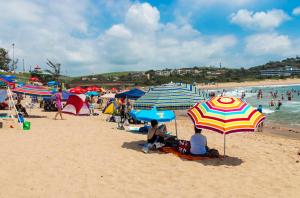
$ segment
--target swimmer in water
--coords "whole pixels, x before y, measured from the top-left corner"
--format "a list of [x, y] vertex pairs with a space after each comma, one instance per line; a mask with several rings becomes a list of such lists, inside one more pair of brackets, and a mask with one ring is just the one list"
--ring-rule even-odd
[[272, 107], [276, 105], [275, 104], [273, 98], [270, 102], [270, 106]]
[[280, 108], [282, 105], [282, 104], [281, 100], [278, 100], [278, 102], [276, 110], [280, 110]]

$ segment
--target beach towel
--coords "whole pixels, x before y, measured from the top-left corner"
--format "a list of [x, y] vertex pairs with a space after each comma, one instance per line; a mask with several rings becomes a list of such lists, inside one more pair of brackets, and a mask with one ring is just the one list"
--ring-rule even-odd
[[160, 151], [164, 153], [171, 153], [183, 159], [193, 161], [204, 160], [209, 159], [213, 159], [209, 157], [195, 156], [188, 154], [183, 154], [179, 152], [176, 148], [168, 147], [163, 147], [159, 149], [161, 150]]

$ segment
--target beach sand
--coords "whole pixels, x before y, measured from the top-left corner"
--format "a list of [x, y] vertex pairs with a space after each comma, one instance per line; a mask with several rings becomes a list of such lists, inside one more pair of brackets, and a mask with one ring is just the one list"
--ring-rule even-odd
[[211, 85], [199, 84], [198, 86], [199, 88], [208, 89], [215, 89], [226, 88], [245, 87], [258, 86], [277, 85], [285, 85], [300, 84], [300, 78], [289, 78], [289, 79], [271, 80], [253, 81], [247, 81], [238, 83], [236, 82], [223, 83], [209, 84]]
[[[26, 131], [15, 129], [0, 129], [0, 197], [50, 197], [165, 197], [296, 197], [300, 197], [300, 155], [297, 154], [300, 148], [300, 141], [292, 139], [267, 135], [263, 133], [251, 133], [231, 134], [226, 137], [227, 143], [226, 149], [228, 157], [222, 160], [216, 159], [197, 161], [185, 161], [171, 154], [152, 152], [146, 154], [142, 153], [140, 144], [145, 143], [146, 135], [116, 130], [116, 124], [105, 121], [106, 115], [91, 117], [80, 117], [65, 115], [66, 120], [53, 120], [54, 113], [42, 112], [38, 109], [33, 109], [31, 113], [37, 117], [28, 119], [33, 127], [30, 131]], [[188, 139], [193, 133], [193, 126], [191, 121], [185, 117], [179, 116], [178, 121], [178, 133], [180, 139]], [[223, 152], [223, 136], [213, 132], [203, 131], [207, 137], [209, 146]], [[169, 131], [174, 131], [174, 123], [168, 124]]]

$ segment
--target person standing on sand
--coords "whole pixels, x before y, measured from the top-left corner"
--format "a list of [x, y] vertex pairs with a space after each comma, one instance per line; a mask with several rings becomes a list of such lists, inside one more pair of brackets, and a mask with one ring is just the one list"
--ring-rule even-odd
[[56, 120], [58, 115], [60, 115], [61, 119], [62, 120], [63, 120], [62, 113], [62, 90], [63, 89], [59, 88], [57, 93], [55, 95], [56, 102], [56, 106], [58, 111], [55, 116], [54, 119], [55, 120]]
[[[264, 123], [262, 121], [257, 127], [257, 131], [260, 132], [264, 131], [263, 130]], [[263, 110], [262, 105], [259, 105], [257, 109], [257, 111], [260, 111], [258, 112], [263, 113]]]

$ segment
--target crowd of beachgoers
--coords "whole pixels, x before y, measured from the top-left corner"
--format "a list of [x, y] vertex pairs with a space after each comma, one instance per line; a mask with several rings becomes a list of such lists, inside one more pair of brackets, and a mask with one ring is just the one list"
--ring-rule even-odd
[[[84, 197], [99, 195], [106, 197], [113, 197], [120, 196], [120, 191], [125, 197], [148, 195], [152, 193], [149, 184], [159, 193], [158, 197], [179, 196], [193, 197], [202, 195], [198, 191], [207, 192], [207, 196], [217, 196], [215, 188], [222, 192], [225, 197], [236, 197], [252, 196], [248, 189], [257, 189], [256, 192], [267, 197], [272, 197], [274, 193], [280, 196], [297, 197], [298, 188], [297, 184], [300, 177], [298, 170], [300, 157], [297, 153], [300, 147], [299, 141], [285, 138], [270, 136], [263, 133], [252, 133], [228, 135], [226, 158], [211, 158], [218, 151], [223, 153], [223, 137], [208, 130], [198, 131], [187, 116], [177, 115], [178, 142], [174, 137], [176, 129], [174, 123], [157, 124], [155, 120], [149, 121], [146, 129], [143, 124], [130, 119], [131, 123], [129, 127], [126, 122], [119, 126], [118, 122], [107, 121], [118, 121], [123, 109], [126, 117], [129, 111], [122, 107], [109, 114], [104, 114], [102, 110], [108, 103], [116, 99], [101, 99], [101, 95], [85, 100], [95, 106], [89, 109], [87, 116], [76, 116], [68, 114], [62, 114], [64, 120], [53, 120], [57, 111], [46, 111], [40, 107], [40, 101], [36, 101], [36, 97], [22, 96], [22, 98], [16, 97], [14, 101], [20, 112], [27, 113], [28, 117], [24, 114], [25, 119], [31, 122], [31, 128], [28, 132], [17, 130], [18, 126], [3, 128], [0, 140], [1, 149], [0, 157], [6, 161], [0, 165], [1, 193], [13, 197], [21, 196], [32, 197], [38, 195], [44, 197], [50, 197], [54, 195], [65, 197], [71, 196]], [[61, 102], [62, 109], [65, 105], [64, 96], [59, 91], [53, 95], [54, 108], [61, 107], [57, 103]], [[164, 144], [171, 146], [178, 143], [181, 152], [170, 149], [159, 148]], [[117, 103], [128, 105], [128, 110], [132, 104], [132, 100], [128, 103], [121, 99]], [[186, 149], [191, 149], [191, 142], [194, 155], [185, 155]], [[174, 192], [174, 188], [180, 188], [183, 183], [187, 186], [180, 191]], [[232, 183], [233, 187], [229, 190], [224, 181]], [[240, 182], [247, 184], [247, 187], [237, 187]], [[211, 149], [209, 156], [201, 154]], [[160, 183], [165, 183], [162, 190]], [[275, 175], [273, 170], [278, 170]]]

